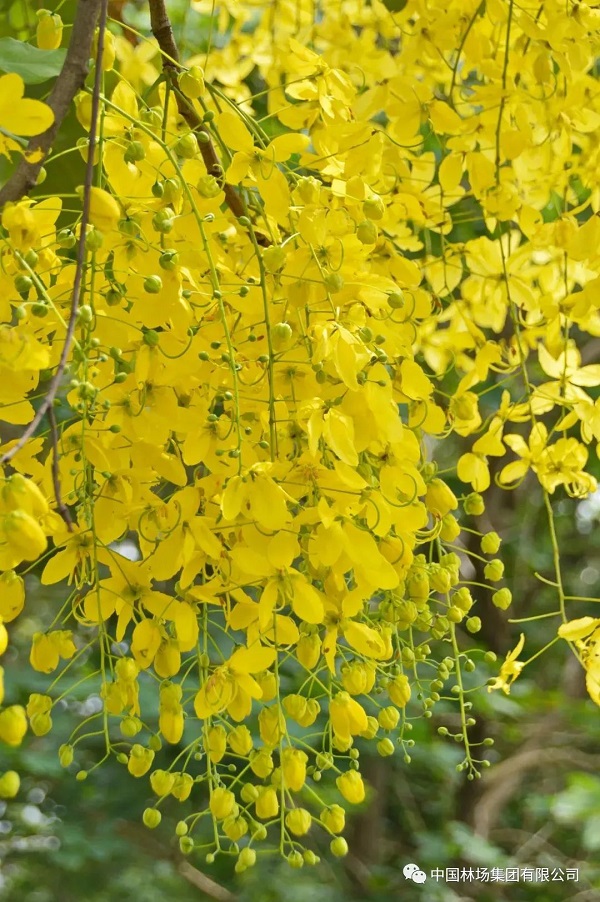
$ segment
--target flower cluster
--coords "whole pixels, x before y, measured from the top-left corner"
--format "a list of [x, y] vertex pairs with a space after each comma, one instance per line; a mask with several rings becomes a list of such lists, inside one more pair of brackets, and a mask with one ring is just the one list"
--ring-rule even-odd
[[[595, 285], [600, 274], [597, 166], [600, 105], [593, 65], [600, 48], [600, 13], [593, 7], [535, 2], [527, 9], [497, 0], [410, 0], [393, 16], [381, 1], [324, 3], [317, 22], [308, 0], [271, 6], [233, 2], [219, 5], [218, 40], [208, 56], [189, 58], [175, 79], [149, 37], [133, 44], [107, 31], [99, 64], [104, 85], [96, 124], [91, 87], [76, 96], [76, 115], [85, 133], [99, 127], [94, 145], [84, 136], [71, 151], [94, 164], [93, 186], [79, 193], [90, 214], [86, 229], [60, 197], [20, 200], [2, 210], [0, 246], [0, 419], [19, 428], [33, 419], [32, 399], [60, 369], [76, 278], [83, 280], [64, 386], [53, 404], [59, 433], [1, 446], [7, 464], [0, 492], [0, 614], [8, 622], [24, 608], [23, 578], [14, 569], [44, 559], [40, 582], [63, 585], [66, 604], [56, 621], [32, 637], [31, 666], [46, 675], [94, 649], [99, 659], [101, 711], [87, 721], [105, 737], [106, 754], [149, 783], [157, 802], [143, 813], [146, 826], [157, 827], [165, 799], [193, 800], [197, 810], [177, 825], [181, 849], [190, 853], [202, 817], [215, 821], [211, 850], [234, 853], [239, 871], [254, 864], [255, 845], [269, 837], [294, 867], [317, 861], [302, 839], [315, 825], [327, 833], [333, 855], [345, 855], [345, 805], [361, 805], [368, 791], [360, 773], [360, 743], [373, 741], [380, 755], [410, 755], [412, 726], [443, 698], [459, 708], [466, 757], [460, 766], [472, 779], [486, 762], [473, 757], [463, 676], [476, 668], [469, 637], [482, 627], [465, 569], [464, 523], [482, 513], [496, 459], [515, 454], [496, 475], [506, 489], [534, 474], [547, 498], [560, 488], [581, 497], [597, 487], [587, 467], [590, 444], [600, 439], [597, 397], [600, 365], [582, 364], [579, 337], [600, 335]], [[20, 743], [28, 721], [36, 736], [51, 730], [51, 691], [0, 711], [0, 739]], [[480, 541], [486, 584], [477, 584], [501, 610], [511, 604], [495, 532]], [[37, 31], [38, 46], [52, 49], [62, 38], [57, 16], [42, 10]], [[431, 459], [445, 440], [463, 444], [450, 476]], [[491, 688], [507, 688], [522, 668], [519, 643]], [[70, 768], [87, 733], [77, 730], [59, 752], [62, 765]], [[594, 650], [586, 643], [586, 668], [594, 674]], [[210, 13], [214, 5], [198, 0], [193, 10]], [[483, 396], [498, 388], [495, 408]]]

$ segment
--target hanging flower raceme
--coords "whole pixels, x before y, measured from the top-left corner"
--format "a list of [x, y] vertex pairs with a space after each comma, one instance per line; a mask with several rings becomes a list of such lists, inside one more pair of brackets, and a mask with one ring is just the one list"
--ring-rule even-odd
[[[591, 465], [600, 435], [596, 393], [600, 371], [576, 346], [582, 336], [600, 334], [597, 294], [599, 93], [593, 89], [600, 41], [594, 9], [542, 5], [535, 21], [511, 4], [412, 1], [392, 16], [383, 3], [323, 2], [318, 18], [301, 2], [293, 14], [253, 3], [251, 34], [246, 6], [232, 2], [218, 18], [210, 58], [193, 57], [175, 74], [157, 35], [133, 45], [109, 26], [97, 65], [108, 74], [93, 129], [92, 79], [74, 101], [76, 118], [87, 133], [78, 148], [94, 177], [67, 199], [25, 197], [2, 208], [0, 243], [0, 419], [12, 429], [0, 452], [0, 654], [10, 645], [12, 624], [25, 611], [31, 627], [30, 663], [49, 687], [15, 705], [7, 666], [7, 703], [0, 710], [0, 740], [12, 746], [52, 731], [55, 703], [79, 680], [91, 691], [95, 711], [58, 750], [61, 766], [77, 768], [89, 735], [103, 735], [106, 755], [148, 785], [156, 800], [142, 815], [146, 826], [157, 829], [166, 797], [191, 806], [176, 828], [181, 850], [238, 843], [237, 871], [253, 866], [257, 844], [272, 841], [294, 866], [317, 861], [301, 837], [324, 830], [333, 855], [345, 855], [345, 806], [361, 806], [371, 791], [359, 771], [363, 745], [410, 762], [413, 722], [450, 697], [466, 712], [462, 673], [491, 658], [470, 639], [483, 627], [477, 603], [489, 588], [493, 605], [504, 611], [513, 601], [495, 532], [487, 532], [476, 552], [471, 547], [492, 481], [504, 489], [539, 486], [552, 519], [552, 500], [564, 493], [580, 499], [597, 488]], [[0, 76], [0, 155], [18, 152], [54, 122], [50, 106], [24, 97], [24, 81], [15, 73]], [[591, 697], [598, 702], [597, 623], [583, 617], [558, 628], [581, 657]], [[53, 53], [69, 37], [57, 13], [39, 10], [37, 53]], [[486, 669], [481, 681], [507, 693], [523, 668], [524, 633], [494, 678]], [[48, 623], [26, 596], [39, 569], [40, 582], [65, 596]], [[23, 445], [12, 433], [30, 423], [49, 384], [56, 392], [42, 425]], [[465, 728], [463, 768], [472, 779], [482, 766]], [[11, 799], [20, 789], [11, 771], [0, 776], [0, 796]], [[471, 553], [484, 575], [475, 583], [463, 561]], [[94, 653], [101, 663], [92, 675], [84, 662]]]

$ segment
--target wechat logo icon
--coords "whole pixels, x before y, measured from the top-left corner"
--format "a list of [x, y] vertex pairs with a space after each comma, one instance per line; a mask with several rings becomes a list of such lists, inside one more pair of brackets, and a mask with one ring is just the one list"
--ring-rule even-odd
[[420, 869], [417, 864], [412, 863], [404, 865], [403, 872], [405, 879], [421, 884], [426, 881], [426, 873]]

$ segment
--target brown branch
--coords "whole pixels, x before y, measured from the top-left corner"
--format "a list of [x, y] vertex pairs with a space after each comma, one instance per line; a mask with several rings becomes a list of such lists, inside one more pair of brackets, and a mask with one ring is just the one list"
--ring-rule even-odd
[[[84, 187], [82, 212], [75, 273], [69, 320], [64, 343], [57, 369], [51, 381], [47, 392], [31, 422], [14, 446], [0, 458], [0, 464], [5, 464], [23, 447], [35, 431], [53, 402], [59, 387], [68, 359], [76, 325], [83, 280], [86, 252], [86, 236], [89, 219], [90, 197], [94, 171], [94, 148], [96, 139], [102, 78], [102, 58], [107, 16], [107, 0], [100, 0], [100, 17], [94, 82], [89, 137], [90, 150], [87, 161]], [[86, 7], [89, 13], [91, 0], [80, 0]]]
[[173, 861], [180, 875], [191, 884], [201, 891], [206, 896], [219, 902], [236, 902], [236, 896], [225, 887], [218, 883], [194, 866], [173, 849], [167, 848], [151, 836], [146, 829], [135, 823], [127, 821], [119, 823], [118, 832], [127, 840], [133, 842], [152, 858], [165, 859]]
[[227, 889], [214, 881], [205, 874], [185, 860], [179, 863], [178, 870], [181, 875], [190, 883], [200, 890], [206, 895], [221, 902], [234, 902], [236, 897], [230, 893]]
[[[177, 73], [183, 68], [179, 61], [179, 52], [174, 37], [170, 20], [163, 0], [149, 0], [152, 33], [158, 42], [162, 55], [163, 70], [170, 80], [174, 90], [178, 110], [192, 131], [201, 131], [210, 138], [209, 131], [192, 104], [185, 98], [177, 88]], [[211, 138], [208, 143], [200, 143], [200, 149], [208, 174], [214, 176], [223, 187], [227, 204], [234, 215], [239, 218], [245, 214], [244, 204], [234, 188], [223, 180], [223, 170]]]
[[54, 405], [50, 404], [47, 411], [47, 414], [50, 426], [50, 433], [53, 453], [52, 468], [52, 476], [53, 486], [57, 509], [64, 521], [69, 532], [73, 532], [73, 523], [68, 508], [62, 499], [59, 469], [58, 442], [58, 435], [56, 419], [54, 411]]
[[[82, 87], [88, 72], [88, 65], [95, 28], [103, 0], [78, 0], [76, 12], [66, 57], [61, 71], [56, 80], [47, 102], [54, 113], [54, 122], [46, 132], [32, 138], [28, 145], [25, 157], [21, 160], [12, 176], [0, 191], [0, 208], [6, 203], [17, 201], [26, 195], [35, 185], [42, 166], [76, 94]], [[26, 156], [33, 152], [41, 152], [41, 159], [34, 163], [27, 162]]]

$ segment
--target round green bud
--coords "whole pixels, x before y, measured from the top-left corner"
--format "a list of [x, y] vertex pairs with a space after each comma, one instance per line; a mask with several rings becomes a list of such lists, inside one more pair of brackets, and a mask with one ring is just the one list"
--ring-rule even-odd
[[[181, 853], [185, 855], [189, 855], [193, 851], [194, 847], [194, 842], [192, 838], [186, 835], [179, 838], [179, 846]], [[208, 854], [206, 857], [208, 861]], [[213, 858], [214, 861], [214, 855]]]
[[364, 245], [375, 244], [378, 238], [378, 230], [374, 223], [370, 219], [365, 219], [358, 224], [356, 234], [359, 241]]
[[377, 221], [382, 219], [385, 213], [385, 205], [382, 199], [378, 197], [373, 197], [364, 201], [362, 207], [363, 214], [367, 220], [373, 220]]
[[135, 163], [144, 160], [146, 155], [145, 149], [143, 145], [140, 141], [130, 141], [126, 147], [124, 155], [124, 161], [127, 163]]
[[174, 215], [172, 210], [168, 209], [163, 209], [154, 214], [152, 218], [152, 225], [155, 231], [165, 234], [173, 230], [174, 222]]
[[198, 155], [199, 149], [197, 138], [192, 132], [188, 132], [179, 138], [175, 145], [175, 152], [181, 157], [185, 159], [192, 159]]
[[151, 347], [154, 347], [158, 345], [160, 340], [160, 333], [153, 329], [144, 332], [143, 339], [144, 343]]
[[380, 756], [385, 757], [393, 755], [395, 751], [395, 747], [393, 742], [390, 738], [386, 737], [377, 743], [377, 751]]
[[500, 548], [501, 542], [500, 536], [495, 532], [490, 532], [483, 536], [481, 540], [481, 549], [484, 554], [496, 554]]
[[157, 294], [161, 292], [162, 286], [162, 281], [160, 277], [156, 275], [152, 275], [147, 277], [144, 281], [143, 286], [145, 291], [150, 294]]
[[482, 496], [477, 493], [471, 493], [464, 499], [463, 506], [466, 514], [475, 516], [479, 516], [485, 512], [485, 505]]
[[346, 840], [342, 837], [338, 836], [330, 842], [330, 850], [332, 854], [336, 857], [342, 858], [346, 856], [348, 852], [348, 844]]
[[87, 324], [91, 323], [93, 319], [94, 313], [93, 308], [87, 304], [83, 304], [78, 309], [78, 318], [82, 323]]
[[64, 249], [72, 249], [76, 243], [76, 237], [72, 230], [68, 228], [62, 228], [57, 234], [57, 242], [59, 246]]
[[470, 633], [475, 634], [481, 630], [482, 624], [480, 617], [471, 617], [467, 619], [466, 624], [467, 629]]
[[33, 286], [33, 280], [29, 276], [22, 274], [18, 274], [14, 279], [13, 283], [16, 290], [19, 294], [23, 295], [27, 295]]
[[507, 588], [502, 588], [494, 593], [492, 596], [492, 601], [495, 606], [506, 611], [512, 602], [512, 592]]
[[304, 859], [302, 855], [299, 851], [295, 850], [290, 852], [287, 858], [288, 864], [293, 868], [298, 869], [303, 867], [304, 863]]
[[161, 812], [154, 808], [146, 808], [143, 813], [143, 821], [144, 825], [150, 829], [154, 829], [160, 824], [162, 817]]

